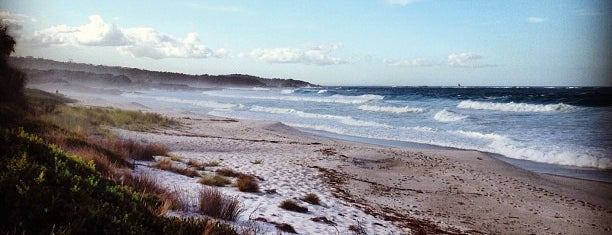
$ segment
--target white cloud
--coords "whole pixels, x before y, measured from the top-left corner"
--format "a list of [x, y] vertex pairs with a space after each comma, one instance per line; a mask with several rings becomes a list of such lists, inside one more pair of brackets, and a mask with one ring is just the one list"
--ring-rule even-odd
[[582, 8], [584, 9], [579, 9], [575, 11], [575, 14], [581, 16], [600, 16], [605, 15], [605, 11], [604, 13], [603, 11], [589, 8]]
[[135, 28], [121, 28], [113, 24], [106, 23], [100, 15], [92, 15], [88, 24], [80, 26], [72, 27], [64, 25], [55, 26], [35, 32], [32, 40], [40, 45], [63, 45], [86, 46], [111, 46], [116, 47], [120, 54], [135, 57], [146, 57], [155, 59], [170, 58], [196, 58], [223, 57], [228, 55], [228, 51], [223, 48], [218, 49], [215, 51], [203, 45], [196, 33], [188, 33], [184, 39], [174, 37], [170, 35], [162, 33], [152, 28], [141, 27]]
[[447, 57], [447, 62], [449, 66], [454, 67], [467, 67], [476, 68], [491, 67], [495, 67], [499, 65], [494, 64], [484, 64], [478, 63], [475, 61], [481, 60], [483, 57], [479, 55], [475, 54], [471, 52], [466, 52], [464, 53], [457, 53], [449, 54]]
[[528, 23], [541, 23], [545, 21], [546, 20], [545, 18], [537, 17], [528, 17], [527, 20]]
[[413, 59], [395, 60], [391, 60], [387, 59], [383, 60], [384, 63], [390, 66], [397, 67], [427, 67], [432, 66], [440, 64], [432, 60], [423, 58], [415, 58]]
[[392, 5], [399, 5], [403, 6], [420, 1], [421, 0], [387, 0], [387, 4], [388, 3]]
[[319, 65], [333, 65], [346, 63], [346, 61], [342, 59], [334, 57], [329, 54], [339, 49], [343, 46], [340, 44], [322, 44], [320, 45], [313, 46], [307, 49], [293, 48], [255, 48], [250, 53], [250, 57], [261, 61], [265, 61], [269, 63], [291, 63], [296, 64]]

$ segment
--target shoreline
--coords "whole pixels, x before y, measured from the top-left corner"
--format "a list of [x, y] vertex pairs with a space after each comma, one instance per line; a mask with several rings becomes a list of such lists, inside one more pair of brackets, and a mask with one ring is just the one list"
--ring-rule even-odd
[[413, 142], [390, 140], [351, 136], [311, 129], [301, 128], [296, 128], [307, 133], [335, 139], [338, 139], [353, 142], [377, 145], [381, 146], [402, 148], [414, 150], [446, 150], [469, 151], [477, 151], [488, 155], [499, 160], [520, 168], [526, 170], [536, 173], [583, 180], [593, 181], [612, 184], [612, 170], [606, 170], [566, 166], [536, 162], [527, 160], [510, 158], [500, 154], [470, 149], [465, 149]]
[[[312, 135], [276, 122], [225, 118], [178, 111], [147, 109], [146, 112], [156, 112], [176, 119], [187, 124], [180, 130], [165, 130], [155, 133], [132, 133], [124, 136], [169, 144], [173, 152], [200, 159], [206, 159], [221, 153], [228, 156], [256, 156], [265, 160], [269, 155], [283, 157], [276, 160], [313, 174], [309, 169], [316, 169], [319, 173], [317, 178], [323, 181], [333, 196], [345, 204], [413, 232], [423, 231], [431, 233], [462, 234], [480, 234], [487, 233], [520, 234], [530, 233], [543, 234], [569, 233], [576, 234], [606, 234], [612, 229], [608, 222], [612, 220], [612, 203], [608, 196], [612, 190], [612, 184], [535, 173], [512, 165], [481, 152], [460, 150], [429, 150], [381, 146]], [[137, 104], [110, 104], [100, 100], [81, 101], [78, 105], [109, 106], [118, 108], [142, 110]], [[253, 173], [272, 177], [268, 171], [259, 172], [254, 166]], [[306, 226], [301, 228], [303, 232], [313, 231]], [[211, 149], [204, 146], [211, 144], [216, 147]], [[196, 140], [199, 145], [188, 144]], [[342, 217], [329, 217], [341, 221]], [[184, 137], [171, 134], [182, 133]], [[183, 134], [194, 134], [189, 137]]]

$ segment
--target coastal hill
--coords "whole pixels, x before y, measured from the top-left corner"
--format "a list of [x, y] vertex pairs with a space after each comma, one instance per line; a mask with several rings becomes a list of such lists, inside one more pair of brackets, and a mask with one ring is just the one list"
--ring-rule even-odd
[[292, 79], [268, 78], [263, 78], [255, 76], [242, 74], [216, 75], [203, 74], [199, 75], [193, 75], [180, 73], [142, 70], [144, 69], [89, 64], [69, 62], [63, 62], [46, 59], [29, 57], [9, 57], [9, 63], [25, 72], [28, 76], [30, 83], [65, 83], [72, 82], [95, 83], [122, 86], [130, 85], [135, 86], [162, 86], [168, 88], [182, 88], [223, 87], [266, 87], [273, 88], [318, 86], [307, 82]]

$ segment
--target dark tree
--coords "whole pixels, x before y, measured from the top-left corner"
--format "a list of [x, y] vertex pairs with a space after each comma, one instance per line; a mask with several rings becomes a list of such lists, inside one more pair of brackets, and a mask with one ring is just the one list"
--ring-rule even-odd
[[0, 24], [0, 97], [0, 103], [18, 108], [25, 108], [26, 103], [23, 92], [26, 81], [26, 77], [24, 73], [8, 64], [8, 58], [13, 51], [14, 53], [14, 47], [16, 43], [13, 37], [8, 34], [8, 28], [5, 24]]

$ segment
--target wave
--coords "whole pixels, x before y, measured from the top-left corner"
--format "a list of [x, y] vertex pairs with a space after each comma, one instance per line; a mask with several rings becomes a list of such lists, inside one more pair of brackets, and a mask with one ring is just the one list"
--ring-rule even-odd
[[121, 95], [125, 97], [138, 98], [142, 98], [153, 99], [159, 101], [171, 103], [188, 104], [196, 106], [209, 108], [216, 109], [226, 109], [241, 108], [244, 106], [241, 104], [237, 104], [221, 103], [213, 101], [194, 100], [188, 99], [181, 99], [172, 97], [156, 96], [151, 96], [135, 94], [126, 93]]
[[537, 104], [515, 103], [513, 102], [505, 103], [485, 102], [466, 100], [460, 102], [457, 106], [457, 108], [468, 109], [490, 110], [510, 112], [560, 112], [572, 110], [576, 106], [568, 105], [563, 103], [553, 104]]
[[324, 119], [337, 121], [344, 124], [354, 126], [384, 127], [391, 127], [388, 125], [379, 123], [371, 121], [357, 120], [350, 116], [342, 116], [326, 114], [322, 114], [310, 113], [297, 110], [293, 109], [280, 108], [276, 108], [257, 106], [252, 106], [250, 111], [258, 112], [262, 112], [276, 114], [282, 114], [293, 115], [305, 118], [318, 119]]
[[283, 89], [285, 90], [281, 90], [281, 94], [290, 94], [294, 93], [295, 90], [287, 89]]
[[219, 94], [204, 92], [203, 94], [210, 96], [230, 98], [254, 99], [263, 100], [280, 100], [284, 101], [307, 102], [334, 103], [353, 104], [361, 104], [365, 103], [384, 99], [384, 96], [376, 95], [370, 95], [370, 94], [355, 96], [335, 95], [323, 97], [297, 96], [247, 96], [239, 95], [223, 94]]
[[328, 91], [326, 90], [320, 90], [316, 93], [321, 94], [325, 93]]
[[402, 113], [421, 113], [426, 111], [425, 109], [421, 108], [415, 108], [407, 106], [403, 107], [387, 106], [364, 105], [363, 105], [362, 105], [358, 107], [358, 109], [366, 111], [376, 112], [380, 112], [395, 113], [397, 114]]
[[453, 122], [462, 120], [468, 117], [468, 116], [458, 114], [451, 111], [446, 110], [448, 109], [443, 109], [435, 114], [433, 118], [438, 121], [441, 122]]
[[572, 152], [561, 149], [552, 149], [542, 150], [519, 143], [506, 136], [492, 133], [484, 133], [469, 131], [460, 131], [451, 131], [450, 133], [459, 135], [473, 140], [477, 142], [482, 142], [484, 147], [478, 148], [478, 150], [498, 153], [510, 158], [526, 160], [543, 163], [561, 165], [607, 169], [612, 168], [612, 160], [608, 158], [592, 156], [576, 152]]

